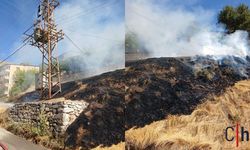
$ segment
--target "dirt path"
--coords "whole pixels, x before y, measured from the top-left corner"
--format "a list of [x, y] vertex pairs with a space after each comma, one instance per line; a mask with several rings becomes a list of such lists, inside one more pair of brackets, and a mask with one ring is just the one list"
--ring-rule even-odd
[[[20, 137], [16, 136], [9, 132], [4, 129], [0, 128], [0, 143], [5, 145], [8, 149], [9, 150], [45, 150], [47, 149], [40, 146], [36, 145], [31, 142], [24, 139]], [[0, 149], [1, 150], [1, 147]]]

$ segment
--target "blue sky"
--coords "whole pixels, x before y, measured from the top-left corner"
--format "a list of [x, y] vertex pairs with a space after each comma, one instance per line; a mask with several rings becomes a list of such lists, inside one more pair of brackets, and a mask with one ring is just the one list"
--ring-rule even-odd
[[[174, 8], [174, 7], [178, 8], [183, 7], [184, 9], [192, 11], [193, 10], [199, 8], [206, 10], [210, 10], [210, 11], [215, 13], [216, 14], [225, 6], [228, 5], [234, 6], [238, 6], [238, 5], [243, 3], [248, 5], [249, 7], [250, 5], [250, 0], [155, 0], [154, 3], [157, 4], [157, 3], [164, 9], [166, 6]], [[215, 24], [217, 20], [216, 16], [213, 19], [213, 23]], [[169, 6], [170, 5], [172, 6]]]
[[170, 2], [174, 5], [180, 5], [188, 7], [198, 7], [200, 6], [206, 9], [208, 9], [212, 10], [217, 11], [224, 7], [225, 5], [229, 5], [236, 6], [242, 3], [250, 5], [250, 1], [248, 0], [170, 0], [172, 1], [166, 0], [156, 0], [156, 4], [157, 2], [161, 2], [169, 5], [169, 1]]
[[[250, 54], [248, 41], [248, 33], [244, 31], [236, 31], [234, 34], [226, 35], [224, 31], [223, 25], [217, 23], [218, 12], [226, 5], [231, 5], [236, 6], [245, 1], [235, 0], [226, 1], [220, 0], [126, 0], [126, 27], [128, 31], [132, 31], [137, 35], [144, 47], [148, 52], [151, 57], [175, 57], [201, 55], [217, 55], [215, 56], [233, 55], [243, 57]], [[244, 2], [249, 6], [249, 0]]]
[[[93, 34], [98, 36], [99, 30], [104, 30], [108, 26], [125, 22], [124, 21], [124, 5], [124, 1], [118, 0], [87, 0], [83, 1], [79, 0], [60, 0], [61, 5], [56, 9], [60, 11], [58, 17], [64, 22], [68, 22], [65, 24], [66, 28], [72, 28], [78, 30], [75, 28], [75, 24], [79, 24], [79, 22], [84, 22], [85, 20], [89, 20], [89, 27], [86, 22], [86, 26], [82, 25], [85, 29], [88, 34], [91, 29], [89, 28], [94, 28], [92, 23], [96, 23], [95, 29], [97, 32]], [[24, 38], [23, 32], [33, 24], [35, 17], [36, 19], [37, 8], [39, 4], [39, 0], [1, 0], [0, 5], [0, 41], [0, 59], [3, 59], [11, 53], [15, 48], [19, 46]], [[67, 14], [63, 14], [64, 7], [67, 10], [67, 7], [75, 8], [80, 7], [80, 9], [77, 13], [74, 9], [68, 11]], [[16, 61], [13, 58], [8, 61]], [[89, 18], [94, 18], [97, 20], [91, 20]], [[75, 4], [79, 1], [79, 6]], [[98, 7], [103, 5], [105, 3], [104, 7]], [[29, 53], [26, 49], [26, 54]], [[33, 53], [32, 50], [30, 53]]]
[[1, 56], [5, 56], [6, 55], [2, 53], [6, 53], [6, 54], [10, 52], [9, 50], [17, 40], [21, 40], [21, 36], [25, 29], [32, 25], [33, 19], [32, 19], [34, 15], [36, 7], [37, 4], [32, 0], [15, 0], [11, 1], [7, 0], [2, 0], [0, 3], [0, 25], [1, 23], [0, 32], [1, 36], [0, 37], [0, 46]]
[[[9, 55], [17, 45], [21, 42], [23, 38], [22, 33], [29, 27], [30, 27], [34, 20], [36, 15], [38, 3], [39, 0], [1, 0], [0, 5], [0, 35], [1, 33], [0, 40], [0, 59], [2, 59]], [[208, 9], [216, 13], [225, 5], [231, 5], [235, 6], [241, 3], [244, 3], [250, 5], [250, 0], [172, 0], [171, 3], [176, 6], [181, 6], [187, 9], [198, 8], [200, 7], [204, 9]], [[111, 24], [119, 23], [124, 21], [124, 13], [125, 15], [124, 8], [124, 0], [119, 0], [118, 4], [114, 5], [107, 6], [111, 9], [112, 17], [102, 16], [104, 17], [99, 17], [99, 20], [95, 22], [100, 25], [96, 27], [102, 28]], [[110, 1], [111, 2], [115, 0], [90, 0], [91, 4], [92, 3], [90, 8], [93, 6], [97, 6], [102, 3]], [[76, 0], [61, 0], [61, 7], [65, 6], [69, 3], [73, 1], [78, 1]], [[160, 0], [155, 0], [155, 3], [164, 3], [166, 1], [166, 4], [169, 4], [169, 0]], [[86, 16], [82, 17], [81, 20], [84, 21], [87, 17], [91, 18], [92, 14], [91, 13]], [[106, 9], [102, 8], [102, 9], [98, 10], [95, 14], [101, 14]], [[85, 30], [91, 31], [91, 23], [89, 26], [85, 26]], [[216, 23], [216, 18], [213, 19], [214, 23]], [[83, 10], [87, 8], [82, 7]], [[95, 35], [99, 33], [96, 31]]]
[[[212, 11], [216, 13], [217, 14], [225, 5], [238, 6], [238, 5], [243, 3], [248, 5], [249, 7], [250, 5], [250, 0], [182, 0], [184, 1], [178, 0], [173, 0], [174, 5], [183, 5], [186, 9], [190, 9], [200, 7], [204, 9], [207, 9]], [[216, 21], [217, 18], [215, 17], [213, 21], [217, 22]]]

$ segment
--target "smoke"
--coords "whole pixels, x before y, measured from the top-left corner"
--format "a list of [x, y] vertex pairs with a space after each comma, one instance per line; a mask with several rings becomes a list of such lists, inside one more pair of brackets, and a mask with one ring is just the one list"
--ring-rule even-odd
[[122, 11], [122, 7], [124, 10], [124, 5], [121, 1], [117, 0], [111, 0], [103, 1], [99, 0], [95, 1], [91, 0], [84, 1], [80, 0], [72, 0], [63, 4], [61, 8], [59, 8], [56, 14], [56, 18], [58, 18], [59, 28], [62, 28], [66, 35], [68, 35], [77, 45], [81, 50], [77, 48], [66, 38], [62, 41], [60, 49], [63, 54], [69, 57], [72, 55], [76, 55], [81, 56], [82, 60], [82, 71], [89, 70], [102, 70], [103, 67], [110, 67], [110, 71], [111, 70], [124, 67], [124, 35], [125, 31], [124, 24], [124, 15]]
[[224, 34], [224, 28], [215, 24], [215, 19], [217, 16], [217, 12], [206, 10], [200, 7], [192, 8], [187, 9], [181, 5], [174, 5], [174, 2], [166, 0], [156, 3], [152, 0], [126, 0], [126, 24], [127, 30], [136, 33], [144, 46], [150, 53], [151, 57], [173, 57], [184, 56], [207, 55], [213, 55], [217, 56], [216, 58], [226, 55], [232, 55], [240, 57], [244, 57], [250, 54], [249, 52], [248, 37], [248, 33], [244, 31], [237, 31], [233, 34], [229, 35]]
[[[73, 44], [69, 39], [65, 37], [62, 41], [59, 42], [58, 48], [58, 52], [55, 52], [55, 56], [59, 56], [61, 58], [65, 58], [80, 57], [81, 61], [76, 64], [82, 68], [82, 72], [89, 70], [102, 70], [103, 67], [109, 67], [104, 71], [112, 70], [124, 67], [124, 36], [125, 32], [124, 21], [124, 2], [117, 0], [108, 0], [104, 1], [100, 0], [70, 0], [66, 1], [62, 1], [60, 6], [55, 10], [55, 14], [56, 24], [58, 24], [57, 28], [62, 30], [75, 44]], [[24, 51], [17, 54], [12, 60], [18, 63], [26, 63], [40, 65], [41, 63], [41, 53], [36, 47], [26, 46]], [[17, 47], [20, 43], [16, 43], [13, 47]], [[26, 54], [32, 53], [32, 57]]]
[[14, 83], [10, 91], [10, 95], [12, 96], [16, 96], [24, 92], [29, 92], [35, 90], [35, 85], [34, 87], [35, 81], [35, 75], [37, 72], [37, 70], [33, 69], [35, 70], [27, 70], [29, 71], [21, 70], [17, 70], [14, 74]]

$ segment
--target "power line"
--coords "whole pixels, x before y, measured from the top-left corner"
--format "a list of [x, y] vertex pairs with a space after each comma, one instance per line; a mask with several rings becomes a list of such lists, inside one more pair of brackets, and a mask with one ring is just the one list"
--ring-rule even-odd
[[[116, 39], [105, 38], [98, 35], [91, 34], [87, 33], [83, 33], [83, 34], [78, 33], [78, 35], [83, 36], [91, 37], [105, 40], [109, 41], [113, 41], [119, 43], [123, 42], [124, 41], [114, 40]], [[77, 32], [70, 29], [65, 29], [71, 32], [75, 33]]]
[[[84, 52], [84, 50], [81, 49], [67, 34], [64, 34], [65, 36], [79, 51], [82, 52], [83, 54], [87, 54], [87, 52]], [[86, 50], [85, 51], [86, 51]]]
[[[110, 5], [114, 4], [118, 2], [118, 0], [116, 0], [111, 3], [107, 2], [108, 3], [104, 3], [98, 6], [91, 9], [87, 10], [85, 14], [81, 14], [84, 12], [79, 13], [75, 16], [70, 16], [65, 18], [61, 18], [61, 20], [59, 20], [59, 22], [64, 21], [70, 19], [71, 19], [72, 22], [72, 18], [76, 18], [82, 16], [84, 16], [90, 14], [94, 12], [99, 8], [99, 9], [107, 6]], [[27, 41], [29, 40], [25, 41], [23, 45], [22, 45], [7, 57], [0, 62], [0, 64], [1, 64], [17, 53], [18, 51], [22, 50], [23, 47], [27, 45], [29, 41]], [[87, 53], [82, 50], [69, 36], [65, 34], [65, 37], [69, 39], [69, 40], [76, 48], [82, 52], [82, 53], [87, 54]], [[98, 38], [100, 38], [104, 39], [104, 38], [92, 35], [87, 35], [85, 36], [90, 36]], [[33, 25], [27, 29], [24, 33], [30, 30], [34, 25]], [[67, 23], [69, 23], [68, 21]], [[107, 38], [106, 40], [108, 40]], [[91, 11], [92, 10], [94, 11]]]
[[0, 64], [4, 63], [4, 62], [14, 55], [19, 51], [22, 50], [23, 47], [27, 45], [29, 41], [25, 41], [27, 42], [23, 43], [23, 45], [22, 45], [18, 48], [12, 53], [0, 62]]
[[[29, 43], [28, 39], [27, 39], [23, 41], [25, 43], [22, 45], [11, 54], [3, 60], [0, 62], [1, 65], [4, 61], [5, 61], [11, 57], [19, 51], [25, 46]], [[34, 25], [33, 25], [29, 27], [24, 33], [25, 33], [31, 29]]]
[[[30, 42], [27, 40], [25, 40], [23, 44], [24, 45], [22, 45], [18, 48], [12, 53], [0, 62], [0, 64], [4, 63], [4, 62], [14, 55], [19, 51], [23, 49], [22, 48], [28, 44]], [[34, 25], [33, 25], [29, 27], [24, 33], [30, 30]]]
[[[4, 62], [14, 55], [19, 51], [25, 46], [29, 43], [28, 39], [26, 39], [23, 44], [24, 45], [22, 45], [18, 48], [11, 54], [3, 60], [0, 62], [0, 64], [4, 63]], [[25, 30], [24, 34], [30, 30], [34, 25], [32, 25], [26, 30]], [[36, 25], [36, 24], [35, 23], [35, 25]]]
[[146, 16], [141, 13], [139, 13], [137, 9], [136, 11], [132, 8], [128, 8], [131, 10], [128, 12], [132, 12], [136, 15], [144, 19], [153, 24], [160, 26], [162, 26], [162, 24], [156, 22], [160, 22], [158, 21], [153, 19]]
[[115, 1], [111, 3], [109, 2], [102, 3], [102, 4], [87, 10], [82, 12], [80, 12], [76, 14], [69, 16], [64, 17], [66, 18], [61, 17], [63, 18], [58, 19], [58, 23], [61, 23], [62, 21], [65, 22], [65, 20], [71, 20], [73, 18], [87, 15], [88, 14], [92, 13], [101, 8], [108, 6], [108, 4], [114, 4], [112, 3], [117, 2], [117, 0], [115, 0]]
[[[67, 39], [81, 52], [84, 54], [87, 54], [88, 56], [88, 52], [86, 52], [87, 50], [86, 49], [82, 50], [70, 37], [66, 34], [64, 34]], [[120, 44], [115, 44], [118, 45], [120, 46]], [[84, 51], [85, 51], [85, 52], [84, 53]]]
[[26, 31], [22, 33], [25, 34], [31, 29], [39, 23], [37, 21], [36, 23], [32, 25], [26, 30], [24, 30]]
[[84, 14], [82, 14], [82, 12], [76, 15], [74, 15], [67, 17], [63, 19], [58, 19], [60, 20], [56, 22], [58, 23], [62, 23], [63, 22], [65, 24], [70, 24], [79, 17], [87, 16], [88, 15], [92, 13], [94, 13], [98, 10], [97, 8], [101, 9], [102, 8], [106, 7], [110, 5], [112, 5], [118, 2], [120, 0], [116, 0], [111, 3], [105, 3], [102, 5], [98, 5], [100, 6], [96, 7], [96, 9], [92, 11], [88, 11]]
[[[56, 21], [60, 21], [60, 22], [65, 20], [65, 19], [73, 17], [74, 15], [78, 15], [84, 13], [85, 13], [95, 8], [95, 7], [88, 9], [84, 11], [83, 12], [83, 8], [80, 12], [70, 15], [72, 16], [63, 15], [57, 18], [58, 20]], [[95, 0], [92, 1], [90, 2], [93, 2]], [[104, 2], [103, 4], [105, 4]], [[96, 0], [97, 1], [99, 0]], [[106, 1], [106, 3], [107, 3], [107, 2]]]

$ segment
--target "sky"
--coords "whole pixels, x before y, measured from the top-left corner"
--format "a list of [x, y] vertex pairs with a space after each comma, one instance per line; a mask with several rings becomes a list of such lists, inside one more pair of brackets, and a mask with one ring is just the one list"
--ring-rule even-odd
[[134, 33], [138, 38], [141, 46], [149, 53], [149, 57], [175, 57], [190, 56], [203, 55], [201, 56], [210, 55], [214, 56], [218, 59], [221, 59], [222, 57], [231, 55], [238, 56], [243, 58], [250, 54], [248, 34], [246, 31], [236, 31], [234, 34], [226, 35], [223, 25], [217, 23], [218, 14], [225, 5], [237, 6], [242, 3], [249, 5], [249, 1], [232, 0], [228, 1], [224, 0], [157, 0], [126, 0], [126, 29]]
[[[97, 63], [101, 64], [105, 60], [112, 57], [108, 56], [108, 52], [115, 54], [117, 54], [119, 59], [123, 58], [124, 49], [122, 46], [124, 42], [124, 34], [125, 30], [124, 25], [125, 7], [124, 1], [118, 0], [60, 0], [60, 6], [55, 11], [56, 22], [58, 25], [58, 29], [61, 29], [84, 51], [91, 54], [86, 59], [90, 65], [97, 65]], [[22, 44], [22, 42], [25, 38], [23, 32], [31, 26], [36, 18], [39, 0], [1, 0], [0, 5], [0, 55], [0, 59], [4, 59], [12, 52]], [[41, 61], [41, 56], [40, 52], [36, 47], [27, 46], [26, 47], [8, 60], [8, 61], [18, 63], [26, 63], [38, 65]], [[79, 51], [69, 40], [65, 39], [60, 42], [58, 47], [59, 55], [67, 53], [71, 53], [79, 54]], [[96, 61], [91, 62], [94, 58]], [[109, 50], [113, 48], [117, 50]]]
[[[123, 24], [124, 26], [125, 5], [123, 0], [118, 0], [115, 2], [117, 0], [60, 0], [61, 4], [56, 11], [56, 16], [59, 23], [59, 27], [63, 29], [69, 35], [73, 38], [80, 47], [90, 49], [93, 53], [90, 61], [93, 59], [100, 60], [99, 65], [105, 59], [104, 56], [116, 59], [115, 56], [108, 55], [111, 53], [119, 55], [118, 59], [121, 60], [123, 51], [118, 52], [108, 50], [112, 47], [123, 40], [124, 32]], [[0, 5], [0, 59], [4, 59], [6, 57], [17, 47], [22, 44], [22, 40], [24, 39], [23, 32], [32, 25], [36, 16], [39, 0], [1, 0]], [[198, 9], [207, 10], [214, 14], [211, 22], [216, 25], [216, 15], [221, 8], [226, 5], [231, 5], [235, 6], [241, 3], [245, 3], [250, 5], [250, 0], [154, 0], [153, 3], [159, 3], [159, 6], [163, 8], [172, 5], [175, 7], [182, 7], [186, 10]], [[19, 54], [15, 57], [11, 58], [9, 61], [20, 63], [22, 62], [27, 63], [39, 64], [40, 60], [39, 54], [37, 48], [28, 47], [23, 50], [26, 56]], [[59, 51], [60, 55], [74, 49], [70, 44], [70, 43], [65, 40], [61, 45], [62, 50]], [[93, 9], [104, 3], [108, 4], [104, 7], [98, 8], [98, 10]], [[31, 59], [28, 54], [34, 54], [34, 57]], [[100, 44], [96, 43], [98, 36]], [[95, 62], [91, 62], [90, 65], [96, 65]], [[109, 45], [105, 47], [101, 50], [100, 50], [104, 45]], [[99, 55], [94, 56], [94, 53], [99, 53]], [[127, 3], [134, 0], [126, 0]], [[117, 63], [117, 59], [113, 62]], [[81, 36], [78, 36], [80, 32]]]
[[[238, 5], [243, 3], [244, 4], [248, 4], [246, 5], [250, 6], [250, 0], [182, 0], [174, 0], [170, 2], [174, 4], [172, 5], [176, 5], [185, 7], [185, 9], [188, 9], [199, 8], [199, 7], [203, 9], [209, 10], [215, 13], [216, 15], [224, 6], [229, 5], [234, 6], [238, 6]], [[213, 18], [214, 23], [216, 23], [216, 17]], [[167, 2], [168, 0], [163, 0], [163, 1]], [[162, 0], [157, 0], [157, 1], [161, 1]], [[166, 3], [166, 4], [167, 5], [169, 3]]]

